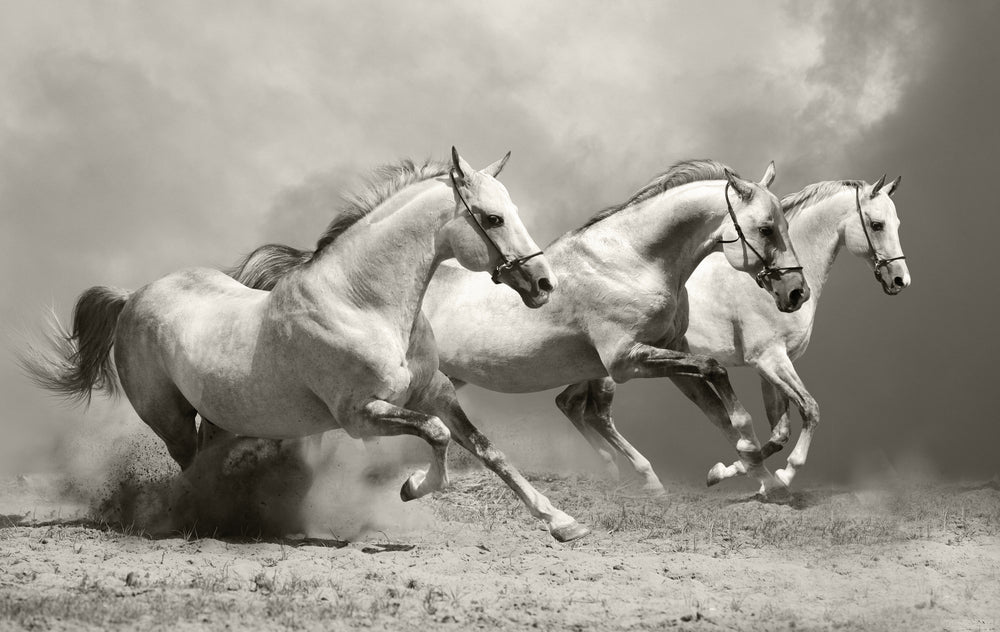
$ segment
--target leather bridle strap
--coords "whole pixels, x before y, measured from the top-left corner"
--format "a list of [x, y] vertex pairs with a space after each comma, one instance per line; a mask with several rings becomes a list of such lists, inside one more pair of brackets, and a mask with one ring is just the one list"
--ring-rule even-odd
[[544, 253], [540, 250], [531, 254], [514, 258], [507, 257], [476, 216], [465, 199], [455, 179], [454, 168], [449, 173], [450, 180], [455, 191], [473, 222], [487, 242], [497, 251], [501, 261], [493, 270], [491, 274], [492, 281], [496, 284], [501, 284], [499, 276], [504, 272], [520, 266], [529, 260]]
[[726, 240], [720, 239], [719, 243], [733, 243], [740, 241], [759, 259], [763, 267], [754, 277], [759, 287], [765, 287], [765, 279], [780, 278], [784, 273], [795, 271], [802, 271], [802, 266], [786, 267], [779, 267], [769, 264], [765, 259], [753, 246], [746, 238], [738, 221], [728, 194], [731, 184], [727, 182], [724, 193], [726, 201], [728, 214], [731, 218], [738, 237], [732, 240]]
[[890, 262], [905, 259], [905, 255], [889, 258], [885, 258], [880, 255], [874, 245], [870, 237], [860, 203], [860, 186], [855, 186], [856, 200], [856, 207], [861, 225], [871, 254], [874, 266], [874, 276], [881, 284], [883, 281], [881, 271], [882, 267], [887, 267]]

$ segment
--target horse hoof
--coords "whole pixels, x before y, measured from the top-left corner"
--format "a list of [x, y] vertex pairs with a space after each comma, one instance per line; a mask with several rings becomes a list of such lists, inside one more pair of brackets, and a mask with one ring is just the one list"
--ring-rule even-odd
[[720, 462], [716, 464], [709, 470], [707, 478], [707, 486], [710, 487], [715, 485], [724, 480], [726, 466]]
[[551, 535], [558, 541], [563, 543], [575, 540], [584, 537], [590, 533], [590, 529], [574, 521], [567, 525], [555, 528], [550, 531]]
[[408, 502], [418, 498], [416, 491], [413, 486], [411, 480], [407, 479], [402, 486], [400, 492], [400, 497], [403, 502]]
[[659, 483], [654, 484], [647, 484], [643, 486], [642, 491], [647, 495], [653, 498], [660, 498], [666, 496], [667, 493], [665, 488]]
[[759, 494], [762, 498], [764, 500], [768, 502], [775, 502], [780, 503], [789, 501], [794, 497], [788, 487], [783, 485], [781, 486], [775, 486], [766, 490], [762, 490]]
[[790, 486], [793, 476], [792, 474], [784, 469], [779, 469], [775, 471], [775, 477], [787, 488]]

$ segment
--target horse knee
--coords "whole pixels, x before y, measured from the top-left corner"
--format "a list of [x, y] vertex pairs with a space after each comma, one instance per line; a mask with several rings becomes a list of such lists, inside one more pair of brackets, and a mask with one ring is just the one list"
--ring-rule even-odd
[[713, 381], [727, 379], [728, 377], [728, 371], [716, 358], [709, 356], [695, 356], [693, 362], [696, 369], [703, 378]]
[[426, 440], [436, 447], [445, 446], [451, 441], [451, 432], [439, 417], [432, 416], [427, 419], [425, 426], [425, 432]]
[[770, 441], [776, 444], [784, 444], [788, 442], [790, 435], [790, 431], [788, 425], [784, 423], [781, 423], [776, 425], [773, 429], [770, 437]]
[[747, 411], [740, 409], [742, 410], [737, 410], [732, 413], [730, 419], [733, 427], [740, 430], [750, 428], [752, 428], [752, 417]]
[[806, 399], [801, 410], [804, 427], [811, 428], [815, 428], [818, 424], [820, 419], [818, 403], [810, 397]]
[[728, 379], [728, 371], [719, 361], [714, 358], [708, 357], [703, 368], [703, 373], [707, 378], [715, 380]]

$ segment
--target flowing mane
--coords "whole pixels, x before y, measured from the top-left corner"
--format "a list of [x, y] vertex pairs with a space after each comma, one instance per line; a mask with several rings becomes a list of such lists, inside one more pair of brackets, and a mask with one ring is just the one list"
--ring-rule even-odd
[[318, 240], [314, 254], [319, 253], [350, 227], [372, 212], [381, 204], [409, 185], [447, 174], [451, 166], [450, 162], [426, 160], [420, 165], [409, 159], [405, 159], [396, 164], [383, 165], [374, 169], [363, 190], [342, 195], [343, 207]]
[[788, 220], [792, 220], [804, 208], [820, 202], [840, 192], [846, 187], [858, 187], [862, 188], [869, 185], [863, 180], [838, 180], [836, 181], [824, 181], [808, 185], [799, 192], [784, 196], [781, 200], [782, 208]]
[[234, 266], [222, 270], [227, 274], [248, 287], [270, 291], [280, 279], [294, 270], [307, 265], [324, 249], [332, 243], [351, 226], [375, 210], [378, 206], [409, 185], [446, 174], [451, 167], [450, 162], [426, 160], [419, 165], [409, 159], [405, 159], [396, 164], [384, 165], [374, 169], [363, 190], [341, 195], [343, 206], [319, 239], [315, 250], [301, 249], [279, 244], [267, 244], [259, 247], [245, 256]]
[[725, 173], [728, 168], [725, 164], [709, 159], [693, 159], [679, 162], [651, 180], [636, 192], [623, 203], [605, 208], [594, 215], [583, 225], [574, 232], [579, 232], [625, 209], [662, 193], [667, 190], [694, 182], [701, 181], [725, 179]]

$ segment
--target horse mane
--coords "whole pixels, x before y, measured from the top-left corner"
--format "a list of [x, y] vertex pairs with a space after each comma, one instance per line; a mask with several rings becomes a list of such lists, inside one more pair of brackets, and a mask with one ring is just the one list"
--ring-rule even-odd
[[727, 169], [735, 174], [732, 169], [720, 162], [709, 159], [691, 159], [676, 163], [662, 173], [656, 176], [622, 203], [608, 207], [596, 213], [583, 225], [574, 232], [579, 232], [623, 210], [660, 194], [667, 190], [698, 181], [717, 180], [726, 178], [725, 174]]
[[451, 162], [426, 160], [420, 165], [407, 158], [396, 164], [383, 165], [374, 169], [364, 188], [358, 192], [342, 195], [343, 207], [318, 240], [315, 250], [303, 250], [280, 244], [264, 244], [245, 256], [235, 266], [222, 270], [228, 275], [250, 288], [271, 291], [279, 280], [294, 270], [307, 265], [349, 228], [397, 193], [409, 185], [446, 174], [451, 168]]
[[791, 220], [799, 214], [803, 208], [816, 204], [842, 191], [846, 187], [855, 187], [862, 188], [868, 186], [864, 180], [836, 180], [834, 181], [823, 181], [808, 185], [799, 192], [784, 196], [780, 201], [787, 220]]
[[421, 165], [410, 159], [403, 159], [399, 163], [383, 165], [375, 168], [361, 191], [342, 195], [343, 206], [318, 240], [314, 256], [334, 241], [349, 228], [397, 193], [412, 184], [447, 174], [452, 166], [450, 162], [427, 159]]
[[280, 244], [273, 243], [260, 246], [245, 256], [235, 266], [222, 270], [228, 275], [249, 288], [269, 291], [273, 290], [278, 281], [294, 270], [303, 266], [312, 260], [314, 252]]

